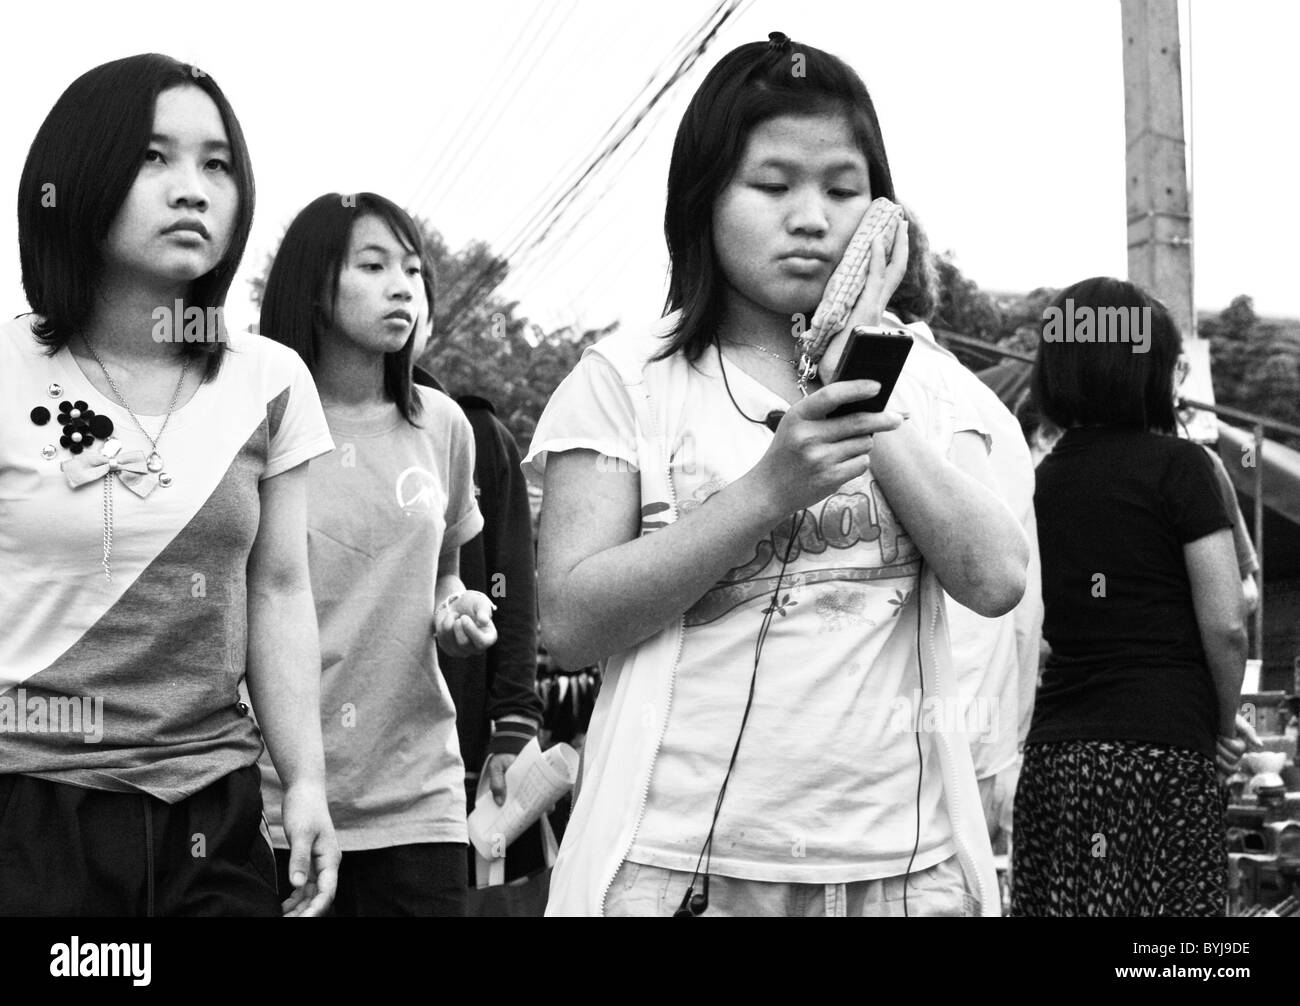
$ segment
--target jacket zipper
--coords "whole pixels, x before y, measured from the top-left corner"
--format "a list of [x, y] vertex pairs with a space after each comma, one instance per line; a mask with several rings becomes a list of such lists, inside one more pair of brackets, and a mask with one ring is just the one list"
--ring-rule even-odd
[[[932, 660], [931, 667], [938, 668], [938, 658], [935, 643], [935, 631], [937, 627], [941, 600], [936, 586], [934, 593], [934, 602], [931, 606], [931, 622], [927, 640], [928, 647]], [[980, 914], [983, 915], [983, 906], [990, 903], [991, 893], [984, 888], [983, 878], [975, 868], [973, 876], [975, 895], [980, 905]], [[959, 822], [953, 821], [953, 831], [954, 843], [960, 852], [964, 850], [974, 864], [975, 858], [968, 848]], [[937, 735], [941, 744], [949, 748], [948, 765], [952, 762], [951, 746], [952, 741], [946, 732], [940, 731]], [[962, 865], [959, 857], [959, 870]]]
[[[638, 812], [630, 838], [615, 864], [614, 869], [602, 886], [599, 904], [599, 915], [604, 918], [607, 895], [618, 872], [635, 842], [646, 809], [654, 766], [666, 735], [668, 721], [671, 709], [677, 668], [684, 645], [684, 633], [686, 616], [684, 611], [678, 624], [676, 649], [670, 669], [667, 690], [667, 699], [661, 728], [638, 801]], [[674, 523], [678, 518], [678, 504], [673, 483], [671, 459], [668, 459], [666, 484]], [[653, 401], [647, 392], [648, 405], [657, 431], [660, 427], [659, 417], [655, 412]]]
[[678, 626], [678, 639], [669, 677], [665, 713], [644, 785], [640, 793], [636, 820], [632, 833], [615, 866], [614, 870], [603, 885], [600, 900], [600, 916], [605, 916], [605, 904], [609, 890], [618, 872], [634, 844], [647, 807], [649, 790], [657, 757], [665, 739], [675, 682], [675, 676], [684, 644], [685, 614]]

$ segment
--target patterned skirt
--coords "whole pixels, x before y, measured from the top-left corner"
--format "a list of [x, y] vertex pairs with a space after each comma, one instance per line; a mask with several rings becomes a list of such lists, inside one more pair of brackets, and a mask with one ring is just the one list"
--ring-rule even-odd
[[1225, 792], [1217, 778], [1214, 760], [1197, 752], [1146, 743], [1090, 740], [1026, 745], [1014, 808], [1012, 916], [1152, 916], [1209, 917], [1225, 915], [1227, 861]]

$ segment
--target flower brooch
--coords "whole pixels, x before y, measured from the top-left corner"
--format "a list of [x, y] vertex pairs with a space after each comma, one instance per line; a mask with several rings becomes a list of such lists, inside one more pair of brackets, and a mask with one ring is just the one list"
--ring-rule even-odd
[[[112, 434], [114, 427], [111, 419], [90, 409], [85, 401], [63, 401], [59, 404], [56, 419], [63, 431], [58, 443], [76, 456], [97, 440], [107, 440]], [[43, 406], [36, 406], [30, 413], [31, 421], [38, 426], [45, 426], [52, 419], [49, 409]], [[52, 459], [54, 452], [51, 444], [42, 451], [43, 456]]]

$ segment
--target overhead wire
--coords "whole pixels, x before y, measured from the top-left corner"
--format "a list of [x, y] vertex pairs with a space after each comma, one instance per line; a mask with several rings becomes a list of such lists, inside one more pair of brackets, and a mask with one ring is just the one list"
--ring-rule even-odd
[[[546, 257], [536, 268], [532, 268], [540, 249], [522, 256], [510, 265], [509, 280], [517, 282], [522, 275], [527, 277], [521, 285], [510, 290], [511, 299], [517, 301], [525, 300], [544, 280], [563, 270], [622, 218], [613, 212], [576, 247], [568, 243], [571, 237], [622, 181], [621, 173], [615, 171], [612, 158], [608, 173], [611, 177], [599, 194], [590, 199], [571, 224], [551, 239], [550, 244], [564, 248], [566, 253], [559, 257]], [[611, 273], [623, 269], [638, 249], [626, 243], [619, 255], [604, 257], [601, 265], [570, 301], [570, 309], [574, 311], [576, 302]], [[668, 109], [667, 103], [661, 103], [648, 118], [635, 147], [622, 160], [623, 165], [632, 162], [652, 136]], [[688, 31], [674, 48], [673, 54], [677, 55], [689, 42], [692, 34]], [[746, 0], [737, 11], [750, 5], [753, 0]]]
[[529, 235], [527, 244], [521, 242], [519, 247], [508, 251], [508, 257], [512, 258], [521, 250], [545, 240], [561, 214], [576, 198], [583, 184], [606, 163], [636, 129], [662, 97], [670, 91], [699, 57], [725, 21], [744, 0], [733, 0], [721, 6], [727, 7], [716, 24], [710, 27], [694, 50], [689, 53], [669, 78], [616, 134], [614, 139], [594, 159], [564, 194], [548, 210], [545, 222], [536, 236]]
[[[553, 200], [575, 176], [581, 165], [591, 154], [579, 147], [524, 204], [525, 210], [492, 235], [488, 243], [492, 247], [505, 247], [515, 239], [537, 215], [538, 210]], [[671, 64], [671, 52], [648, 79], [642, 90]], [[690, 36], [689, 31], [673, 47], [673, 53], [680, 49]]]
[[[448, 166], [456, 161], [462, 152], [446, 139], [460, 135], [469, 123], [481, 117], [481, 113], [494, 102], [513, 76], [502, 73], [493, 89], [480, 88], [473, 103], [466, 107], [454, 129], [444, 131], [445, 117], [440, 122], [439, 128], [430, 135], [430, 142], [437, 141], [441, 143], [438, 156], [430, 158], [428, 167], [412, 192], [407, 205], [417, 208], [424, 200], [431, 185], [448, 170]], [[525, 60], [536, 42], [538, 35], [529, 31], [539, 15], [543, 17], [543, 30], [547, 19], [553, 16], [556, 8], [540, 5], [534, 6], [501, 62], [502, 67], [521, 66], [523, 61], [515, 58], [522, 46]]]
[[506, 96], [490, 122], [486, 119], [487, 111], [465, 142], [466, 146], [473, 142], [473, 137], [478, 134], [478, 140], [460, 159], [460, 167], [440, 185], [434, 185], [429, 192], [429, 198], [434, 199], [451, 191], [469, 167], [473, 165], [479, 152], [488, 138], [496, 135], [496, 128], [507, 109], [511, 108], [515, 97], [532, 76], [543, 58], [551, 49], [551, 45], [568, 24], [578, 7], [578, 0], [574, 0], [568, 11], [541, 45], [531, 66], [517, 81], [512, 91]]
[[[587, 220], [604, 204], [604, 200], [622, 181], [621, 176], [615, 175], [611, 167], [611, 177], [599, 195], [593, 198], [565, 230], [554, 237], [551, 243], [564, 249], [561, 254], [545, 258], [534, 267], [540, 253], [538, 248], [511, 265], [511, 279], [518, 281], [522, 277], [527, 276], [520, 287], [512, 292], [517, 299], [522, 300], [535, 290], [542, 280], [567, 267], [599, 238], [604, 236], [614, 224], [624, 222], [622, 217], [612, 212], [579, 243], [570, 245], [570, 239]], [[662, 109], [653, 122], [648, 124], [636, 146], [623, 161], [625, 165], [633, 160], [653, 134], [654, 128], [663, 116]]]
[[[533, 204], [535, 208], [525, 221], [507, 228], [499, 239], [493, 242], [493, 247], [510, 249], [543, 217], [548, 207], [581, 176], [582, 167], [593, 155], [589, 151], [576, 159], [572, 168], [556, 175], [551, 185], [545, 189], [542, 197]], [[615, 134], [619, 125], [650, 91], [654, 84], [682, 54], [726, 4], [726, 0], [721, 0], [701, 22], [687, 32], [653, 71], [639, 90], [595, 142], [592, 149], [597, 149]]]
[[[676, 68], [629, 117], [635, 101], [616, 118], [602, 138], [608, 140], [563, 192], [541, 211], [534, 213], [529, 222], [513, 241], [495, 257], [508, 265], [542, 244], [553, 231], [556, 224], [597, 172], [606, 166], [619, 149], [644, 122], [651, 111], [686, 75], [712, 43], [724, 25], [753, 0], [726, 0], [713, 9], [688, 42]], [[492, 292], [504, 279], [504, 270], [484, 268], [476, 280], [471, 282], [448, 312], [447, 332], [453, 331], [467, 305]], [[642, 89], [638, 97], [653, 87], [653, 78]]]
[[[411, 193], [406, 205], [415, 208], [420, 207], [426, 197], [430, 186], [448, 170], [448, 164], [457, 161], [462, 151], [446, 141], [446, 136], [456, 137], [478, 115], [481, 108], [485, 112], [507, 86], [513, 75], [499, 77], [495, 88], [479, 90], [475, 99], [465, 110], [455, 128], [445, 135], [441, 127], [447, 121], [445, 116], [430, 134], [425, 149], [435, 141], [442, 141], [442, 152], [450, 155], [430, 158], [429, 166]], [[529, 30], [538, 15], [545, 12], [541, 30], [558, 9], [558, 4], [549, 7], [539, 4], [533, 7], [527, 19], [516, 36], [502, 61], [503, 66], [509, 67], [522, 43], [526, 43], [524, 50], [524, 60], [534, 46], [540, 32], [529, 36]], [[514, 65], [523, 65], [521, 60]]]

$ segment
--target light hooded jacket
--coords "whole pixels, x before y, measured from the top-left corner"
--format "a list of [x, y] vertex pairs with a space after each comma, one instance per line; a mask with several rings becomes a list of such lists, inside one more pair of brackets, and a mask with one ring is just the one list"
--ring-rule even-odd
[[[631, 649], [611, 656], [602, 663], [603, 679], [586, 740], [573, 810], [553, 874], [546, 915], [603, 916], [606, 895], [635, 838], [644, 812], [655, 761], [666, 731], [684, 635], [682, 619]], [[648, 334], [618, 333], [585, 350], [603, 356], [617, 371], [632, 401], [636, 419], [636, 452], [641, 492], [642, 534], [652, 533], [680, 516], [671, 477], [672, 446], [681, 442], [688, 364], [681, 353], [651, 363], [675, 317], [670, 315]], [[1001, 915], [998, 887], [967, 737], [936, 732], [929, 735], [939, 757], [946, 805], [952, 824], [954, 845], [968, 886], [985, 916]], [[928, 692], [941, 700], [958, 695], [949, 653], [942, 591], [934, 573], [925, 565], [921, 573], [922, 637]]]

